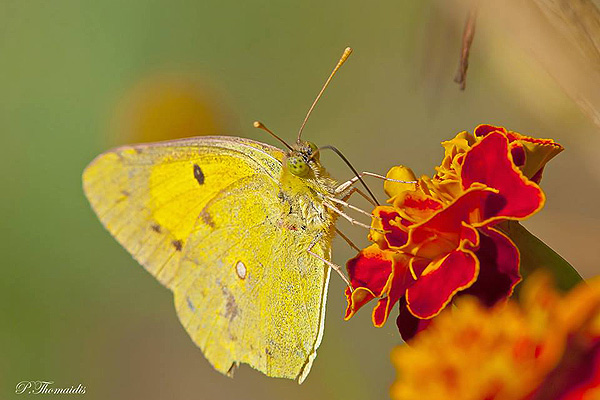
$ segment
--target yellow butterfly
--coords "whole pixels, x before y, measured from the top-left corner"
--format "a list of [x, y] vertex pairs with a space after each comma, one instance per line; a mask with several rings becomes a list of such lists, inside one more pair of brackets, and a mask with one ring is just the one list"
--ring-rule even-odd
[[[337, 267], [330, 262], [331, 243], [338, 214], [350, 219], [341, 209], [359, 177], [340, 185], [330, 177], [319, 161], [319, 152], [315, 144], [300, 140], [301, 127], [296, 144], [287, 151], [247, 139], [232, 137], [202, 137], [122, 147], [101, 154], [83, 172], [83, 186], [86, 195], [103, 225], [149, 272], [174, 293], [175, 306], [181, 323], [212, 365], [220, 372], [231, 375], [239, 363], [246, 363], [269, 376], [304, 380], [309, 372], [322, 336], [330, 267]], [[313, 104], [307, 118], [334, 74], [351, 52], [348, 47]], [[255, 126], [266, 130], [281, 140], [258, 121]]]

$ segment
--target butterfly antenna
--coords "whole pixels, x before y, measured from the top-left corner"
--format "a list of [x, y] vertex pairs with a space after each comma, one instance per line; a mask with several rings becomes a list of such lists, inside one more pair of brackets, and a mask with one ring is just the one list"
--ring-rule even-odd
[[327, 80], [311, 106], [300, 128], [298, 133], [297, 142], [299, 142], [301, 137], [302, 132], [306, 124], [308, 119], [316, 105], [335, 74], [348, 58], [352, 52], [352, 49], [348, 46], [344, 51], [340, 59]]
[[353, 172], [355, 175], [365, 188], [369, 194], [375, 202], [375, 203], [379, 205], [380, 203], [361, 177], [357, 170], [353, 167], [347, 158], [342, 154], [340, 150], [333, 146], [328, 145], [326, 146], [320, 147], [317, 151], [323, 150], [324, 149], [328, 149], [334, 151], [347, 165]]
[[293, 151], [293, 149], [290, 145], [277, 135], [269, 129], [262, 123], [259, 121], [254, 121], [253, 126], [256, 128], [261, 129], [267, 132], [282, 143], [283, 144], [291, 151]]

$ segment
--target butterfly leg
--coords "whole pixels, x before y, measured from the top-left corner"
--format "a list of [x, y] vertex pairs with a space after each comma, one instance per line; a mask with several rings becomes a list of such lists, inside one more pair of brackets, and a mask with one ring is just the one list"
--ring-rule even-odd
[[368, 196], [363, 191], [356, 187], [352, 187], [345, 193], [341, 199], [343, 201], [347, 201], [354, 193], [358, 193], [364, 198], [368, 201], [374, 206], [377, 207], [379, 204], [376, 203]]
[[359, 194], [368, 201], [376, 207], [380, 205], [374, 203], [372, 199], [365, 193], [360, 189], [356, 187], [352, 187], [341, 199], [343, 201], [348, 201], [352, 194], [357, 193]]
[[344, 213], [336, 207], [333, 205], [326, 202], [322, 203], [334, 212], [343, 217], [351, 223], [351, 224], [363, 227], [368, 229], [372, 229], [371, 228], [370, 226], [360, 222]]
[[375, 206], [378, 206], [378, 204], [374, 203], [374, 201], [358, 188], [357, 187], [353, 187], [346, 193], [345, 193], [341, 199], [346, 202], [352, 195], [353, 194], [357, 192], [362, 196], [368, 201]]
[[351, 290], [353, 290], [352, 286], [348, 278], [344, 274], [341, 267], [325, 259], [312, 251], [312, 249], [318, 241], [322, 235], [318, 235], [309, 246], [308, 250], [307, 250], [309, 254], [315, 257], [323, 262], [337, 272]]
[[[386, 233], [386, 231], [380, 229], [374, 228], [359, 221], [349, 216], [342, 211], [338, 209], [335, 205], [324, 202], [324, 206], [325, 206], [344, 218], [354, 225], [360, 226], [365, 228], [383, 233]], [[368, 214], [371, 216], [373, 215]]]
[[348, 203], [346, 200], [354, 193], [357, 192], [362, 195], [365, 199], [369, 200], [369, 197], [365, 193], [361, 191], [357, 188], [352, 188], [347, 195], [343, 199], [339, 199], [332, 197], [325, 197], [329, 200], [335, 203], [339, 204], [343, 206], [359, 212], [372, 218], [380, 219], [380, 217], [376, 216]]
[[[327, 197], [327, 199], [333, 202], [361, 213], [370, 217], [373, 217], [373, 215], [361, 209], [346, 202], [346, 197], [342, 200], [332, 197]], [[348, 197], [353, 193], [356, 191], [354, 190], [353, 190], [348, 194], [347, 198]], [[355, 189], [357, 188], [352, 188]]]
[[341, 199], [326, 197], [332, 201], [356, 210], [371, 217], [371, 218], [375, 218], [380, 219], [379, 217], [372, 215], [372, 213], [368, 213], [363, 210], [351, 205], [346, 202], [351, 196], [352, 194], [357, 193], [359, 194], [368, 201], [376, 207], [379, 205], [375, 204], [368, 195], [358, 188], [354, 187], [346, 194]]
[[342, 233], [339, 229], [335, 228], [336, 233], [347, 242], [348, 245], [355, 250], [359, 252], [360, 252], [360, 249], [346, 236]]

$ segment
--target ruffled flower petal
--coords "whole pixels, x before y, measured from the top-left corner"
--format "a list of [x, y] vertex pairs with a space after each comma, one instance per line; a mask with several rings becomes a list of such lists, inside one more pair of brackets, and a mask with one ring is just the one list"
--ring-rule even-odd
[[482, 228], [480, 231], [480, 244], [475, 254], [480, 262], [480, 268], [477, 281], [470, 287], [464, 291], [464, 294], [468, 294], [476, 296], [486, 305], [490, 307], [500, 300], [505, 300], [511, 296], [515, 287], [521, 280], [521, 276], [519, 272], [519, 261], [520, 257], [518, 249], [510, 239], [505, 234], [498, 230], [493, 228]]
[[[372, 231], [370, 238], [383, 249], [391, 247], [399, 247], [404, 245], [408, 238], [408, 230], [407, 226], [411, 223], [402, 218], [395, 208], [386, 206], [381, 206], [376, 208], [373, 212], [374, 217], [372, 226], [378, 230]], [[386, 233], [381, 233], [380, 230], [388, 232]]]
[[460, 245], [462, 239], [471, 241], [473, 246], [477, 246], [477, 235], [473, 231], [475, 226], [479, 225], [484, 221], [482, 208], [493, 201], [498, 196], [495, 192], [486, 188], [474, 188], [457, 199], [453, 203], [420, 224], [412, 226], [409, 232], [409, 239], [406, 245], [400, 250], [431, 259], [437, 258], [440, 254], [444, 254], [454, 250]]
[[510, 143], [514, 161], [517, 166], [521, 167], [521, 170], [526, 177], [536, 183], [540, 182], [544, 166], [554, 157], [564, 150], [563, 146], [550, 139], [541, 139], [529, 137], [512, 131], [508, 131], [504, 128], [490, 125], [480, 125], [475, 130], [475, 137], [484, 137], [492, 132], [499, 132], [508, 138]]
[[481, 184], [498, 191], [498, 195], [483, 208], [482, 217], [484, 221], [501, 217], [513, 219], [523, 219], [538, 211], [543, 206], [545, 198], [543, 193], [537, 184], [525, 178], [518, 168], [513, 164], [508, 147], [508, 139], [496, 131], [488, 135], [478, 143], [466, 154], [461, 172], [462, 185], [465, 190], [476, 185]]
[[395, 210], [410, 224], [404, 224], [408, 225], [428, 219], [443, 208], [443, 204], [439, 201], [419, 191], [405, 191], [390, 199]]
[[375, 244], [364, 249], [355, 257], [347, 262], [347, 267], [354, 290], [346, 289], [346, 295], [348, 302], [345, 319], [349, 319], [367, 302], [377, 297], [381, 297], [373, 312], [373, 322], [375, 326], [383, 326], [393, 306], [404, 293], [406, 289], [413, 281], [409, 269], [410, 258], [406, 255], [398, 254], [390, 250], [382, 250]]
[[406, 294], [407, 307], [413, 316], [423, 319], [428, 319], [433, 317], [439, 313], [450, 301], [457, 292], [471, 286], [477, 278], [479, 270], [479, 261], [471, 251], [452, 251], [443, 258], [438, 261], [431, 264], [429, 266], [412, 286], [407, 289]]
[[396, 320], [397, 327], [403, 340], [408, 342], [420, 332], [426, 329], [431, 323], [432, 319], [421, 319], [414, 316], [408, 309], [406, 305], [406, 298], [401, 298], [399, 302], [399, 314]]

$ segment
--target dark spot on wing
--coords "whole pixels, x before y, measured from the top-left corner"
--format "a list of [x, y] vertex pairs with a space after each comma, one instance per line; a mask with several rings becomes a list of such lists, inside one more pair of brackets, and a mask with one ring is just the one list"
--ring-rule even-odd
[[210, 214], [205, 210], [203, 210], [200, 214], [201, 217], [204, 222], [208, 225], [213, 228], [215, 227], [215, 224]]
[[234, 319], [238, 314], [238, 309], [237, 305], [233, 296], [230, 296], [227, 301], [226, 308], [226, 313], [225, 315], [230, 321]]
[[173, 246], [174, 246], [177, 251], [181, 251], [182, 249], [182, 242], [179, 240], [175, 240], [171, 242]]
[[197, 311], [196, 310], [192, 302], [189, 297], [186, 297], [187, 304], [191, 311], [193, 312]]
[[222, 290], [223, 294], [226, 298], [225, 313], [225, 317], [231, 321], [239, 314], [239, 310], [234, 297], [231, 293], [226, 287], [222, 287]]
[[203, 173], [200, 167], [196, 164], [195, 163], [193, 168], [194, 172], [194, 176], [197, 181], [200, 185], [203, 185], [204, 184], [204, 180], [205, 178]]
[[126, 200], [127, 200], [130, 195], [130, 193], [129, 192], [125, 190], [120, 190], [121, 196], [116, 199], [115, 203], [118, 204]]
[[162, 230], [160, 225], [156, 224], [152, 224], [151, 227], [152, 230], [157, 233], [161, 233]]

